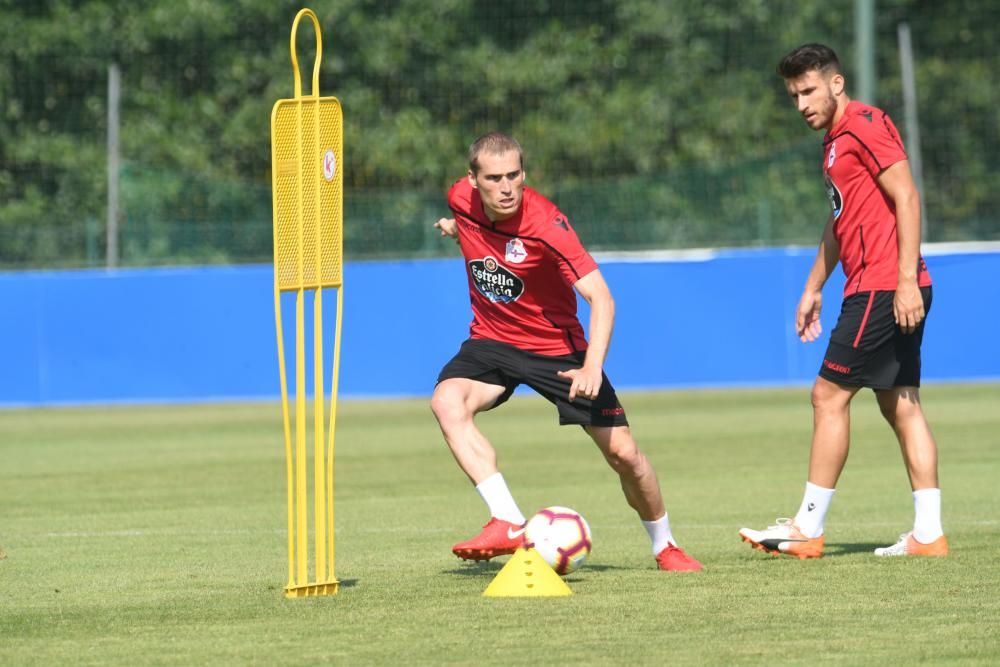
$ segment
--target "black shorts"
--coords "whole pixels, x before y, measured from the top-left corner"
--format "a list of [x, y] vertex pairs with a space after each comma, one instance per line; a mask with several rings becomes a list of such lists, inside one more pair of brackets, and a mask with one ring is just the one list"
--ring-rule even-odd
[[571, 382], [559, 376], [557, 372], [582, 367], [585, 354], [579, 353], [563, 356], [545, 356], [521, 350], [511, 345], [491, 340], [469, 339], [463, 343], [458, 354], [449, 361], [440, 372], [437, 382], [454, 378], [471, 379], [504, 387], [505, 390], [489, 410], [507, 401], [518, 385], [525, 384], [557, 406], [560, 424], [603, 426], [620, 426], [628, 424], [625, 413], [607, 376], [602, 373], [602, 382], [597, 399], [591, 400], [578, 395], [572, 403], [567, 399]]
[[[894, 320], [893, 307], [894, 291], [858, 292], [845, 299], [819, 372], [820, 376], [839, 385], [866, 387], [879, 390], [902, 386], [919, 387], [921, 371], [921, 345], [926, 317], [912, 334], [904, 334]], [[932, 287], [921, 287], [925, 312], [929, 314], [932, 298]]]

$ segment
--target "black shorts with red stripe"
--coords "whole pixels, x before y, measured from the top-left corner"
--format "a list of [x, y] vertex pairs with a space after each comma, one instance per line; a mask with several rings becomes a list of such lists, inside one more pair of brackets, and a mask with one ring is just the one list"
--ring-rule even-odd
[[[903, 333], [895, 321], [893, 310], [894, 291], [868, 291], [854, 294], [845, 299], [819, 372], [821, 377], [840, 385], [867, 387], [877, 390], [903, 386], [919, 387], [921, 372], [921, 347], [926, 317], [912, 334]], [[929, 313], [932, 299], [932, 287], [921, 287], [925, 313]]]
[[526, 384], [557, 407], [560, 424], [573, 424], [585, 426], [628, 426], [626, 415], [608, 378], [602, 372], [602, 383], [596, 399], [592, 400], [578, 395], [571, 403], [568, 398], [571, 382], [559, 376], [558, 372], [583, 367], [584, 352], [563, 356], [546, 356], [526, 351], [502, 342], [470, 338], [463, 343], [458, 354], [449, 361], [440, 372], [438, 382], [453, 378], [471, 379], [505, 387], [504, 391], [489, 409], [493, 409], [508, 400], [519, 384]]

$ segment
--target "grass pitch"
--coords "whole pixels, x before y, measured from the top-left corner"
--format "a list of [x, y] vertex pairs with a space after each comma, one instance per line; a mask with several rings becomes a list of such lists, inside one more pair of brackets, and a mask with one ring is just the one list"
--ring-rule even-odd
[[595, 548], [584, 568], [570, 576], [571, 598], [491, 599], [480, 596], [503, 563], [465, 564], [450, 555], [449, 545], [474, 534], [487, 518], [484, 505], [450, 458], [425, 401], [342, 402], [338, 416], [336, 500], [338, 597], [286, 601], [285, 478], [279, 407], [273, 404], [13, 410], [0, 412], [0, 572], [0, 664], [673, 664], [747, 664], [1000, 663], [1000, 570], [997, 566], [1000, 463], [1000, 385], [925, 387], [924, 404], [939, 442], [945, 525], [953, 551], [948, 559], [875, 559], [872, 548], [894, 542], [912, 521], [912, 501], [898, 449], [867, 391], [855, 399], [852, 452], [827, 523], [827, 555], [819, 562], [772, 558], [751, 550], [736, 535], [741, 526], [761, 527], [796, 510], [804, 484], [811, 420], [807, 389], [623, 394], [637, 438], [658, 469], [677, 539], [708, 568], [697, 575], [656, 572], [645, 533], [622, 497], [616, 479], [580, 429], [557, 426], [554, 410], [540, 399], [519, 396], [480, 422], [499, 450], [501, 467], [525, 513], [556, 503], [581, 511], [594, 532]]

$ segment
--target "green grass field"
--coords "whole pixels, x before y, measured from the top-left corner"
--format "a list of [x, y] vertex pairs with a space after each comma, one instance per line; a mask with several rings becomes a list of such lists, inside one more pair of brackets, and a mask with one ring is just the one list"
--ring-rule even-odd
[[622, 497], [616, 478], [579, 428], [558, 428], [553, 410], [541, 399], [520, 396], [480, 423], [497, 446], [503, 470], [525, 513], [553, 503], [575, 507], [590, 521], [596, 545], [586, 566], [567, 579], [575, 595], [564, 598], [482, 598], [482, 592], [502, 565], [461, 563], [450, 554], [450, 544], [474, 534], [487, 518], [484, 505], [450, 458], [425, 401], [341, 402], [337, 443], [337, 574], [343, 583], [337, 597], [287, 600], [281, 595], [286, 576], [284, 459], [279, 407], [271, 404], [0, 410], [0, 580], [0, 665], [102, 664], [515, 664], [1000, 664], [1000, 494], [1000, 385], [936, 386], [924, 388], [925, 408], [939, 441], [945, 525], [953, 550], [948, 559], [875, 559], [870, 550], [895, 541], [912, 521], [912, 501], [897, 447], [868, 393], [859, 394], [854, 410], [852, 453], [827, 522], [827, 555], [819, 562], [772, 558], [751, 550], [737, 539], [740, 526], [760, 527], [796, 510], [804, 483], [811, 419], [807, 389], [673, 392], [622, 395], [638, 439], [658, 469], [677, 539], [708, 568], [694, 575], [656, 571], [645, 533]]

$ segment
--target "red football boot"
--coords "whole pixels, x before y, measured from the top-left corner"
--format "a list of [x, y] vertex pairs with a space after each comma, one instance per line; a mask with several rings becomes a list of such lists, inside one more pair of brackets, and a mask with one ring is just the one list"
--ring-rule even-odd
[[703, 569], [703, 565], [698, 561], [688, 555], [681, 549], [674, 545], [670, 544], [656, 555], [656, 559], [659, 569], [666, 571], [699, 571]]
[[457, 543], [452, 548], [453, 553], [460, 558], [468, 560], [488, 560], [496, 556], [513, 554], [523, 543], [524, 526], [515, 524], [501, 519], [491, 518], [479, 535], [469, 540]]

